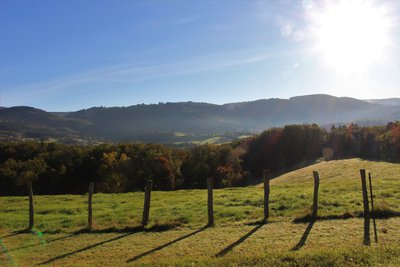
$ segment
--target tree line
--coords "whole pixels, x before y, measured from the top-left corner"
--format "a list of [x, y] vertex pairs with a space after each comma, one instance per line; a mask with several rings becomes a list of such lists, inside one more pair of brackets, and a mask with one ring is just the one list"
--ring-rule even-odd
[[25, 185], [27, 181], [32, 181], [36, 194], [46, 194], [85, 193], [90, 182], [95, 182], [97, 192], [124, 192], [142, 190], [147, 180], [152, 178], [155, 190], [169, 190], [193, 188], [206, 188], [206, 177], [214, 177], [214, 187], [243, 186], [259, 180], [263, 169], [268, 169], [275, 173], [278, 173], [303, 166], [319, 159], [330, 160], [356, 157], [372, 160], [381, 160], [400, 163], [400, 122], [393, 122], [383, 126], [363, 127], [353, 124], [345, 126], [333, 126], [328, 131], [315, 124], [293, 125], [268, 129], [258, 135], [221, 145], [203, 145], [185, 149], [180, 149], [158, 144], [105, 144], [93, 146], [84, 146], [32, 141], [13, 143], [0, 143], [0, 195], [20, 195], [26, 193]]

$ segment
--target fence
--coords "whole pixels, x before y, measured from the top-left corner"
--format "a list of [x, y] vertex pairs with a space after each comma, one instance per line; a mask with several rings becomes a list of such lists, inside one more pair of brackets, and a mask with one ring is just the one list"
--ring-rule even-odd
[[[377, 230], [374, 213], [374, 206], [372, 188], [372, 180], [370, 172], [369, 175], [369, 188], [371, 204], [371, 209], [370, 211], [369, 204], [367, 182], [365, 169], [361, 169], [360, 171], [362, 191], [364, 216], [364, 245], [370, 245], [370, 220], [372, 216], [373, 223], [375, 242], [378, 242]], [[271, 172], [266, 169], [263, 173], [263, 187], [264, 191], [263, 202], [263, 216], [262, 223], [267, 223], [269, 218], [269, 203]], [[142, 221], [141, 225], [144, 229], [148, 223], [150, 215], [151, 201], [151, 193], [153, 184], [152, 180], [148, 180], [144, 191], [144, 201]], [[211, 226], [215, 225], [214, 216], [213, 179], [213, 177], [207, 177], [207, 209], [208, 221], [207, 226]], [[310, 219], [312, 224], [318, 219], [318, 199], [320, 179], [318, 171], [313, 171], [314, 184], [312, 210]], [[29, 197], [29, 222], [28, 229], [31, 230], [34, 228], [35, 219], [34, 201], [33, 190], [31, 182], [27, 182], [27, 186]], [[90, 231], [93, 227], [93, 204], [94, 184], [93, 182], [89, 184], [88, 197], [88, 220], [87, 227]]]

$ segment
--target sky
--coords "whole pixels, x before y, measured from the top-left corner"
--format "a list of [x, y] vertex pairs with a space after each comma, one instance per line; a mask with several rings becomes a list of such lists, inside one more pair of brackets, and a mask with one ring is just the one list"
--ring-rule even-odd
[[37, 1], [1, 0], [0, 5], [0, 106], [31, 106], [49, 111], [71, 111], [98, 106], [127, 106], [144, 103], [194, 101], [220, 104], [268, 98], [289, 98], [293, 96], [312, 94], [326, 94], [364, 99], [400, 97], [400, 0], [375, 1], [369, 0], [330, 1], [326, 0], [267, 0], [263, 1], [171, 0], [154, 1], [126, 0], [77, 0]]

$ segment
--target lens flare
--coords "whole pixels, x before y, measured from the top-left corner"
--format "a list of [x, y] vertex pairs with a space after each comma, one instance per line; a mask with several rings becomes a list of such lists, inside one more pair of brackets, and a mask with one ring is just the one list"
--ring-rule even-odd
[[36, 228], [33, 228], [32, 231], [39, 239], [42, 245], [48, 244], [47, 243], [43, 236], [43, 233]]
[[0, 246], [5, 254], [6, 254], [9, 261], [12, 265], [13, 266], [17, 266], [17, 265], [10, 253], [8, 249], [5, 245], [1, 239], [0, 240]]

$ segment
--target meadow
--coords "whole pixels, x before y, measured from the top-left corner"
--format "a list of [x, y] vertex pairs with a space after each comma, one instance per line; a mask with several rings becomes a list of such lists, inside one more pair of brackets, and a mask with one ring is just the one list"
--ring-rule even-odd
[[[50, 265], [84, 266], [155, 265], [164, 266], [168, 265], [189, 266], [199, 265], [228, 266], [246, 265], [251, 266], [375, 266], [380, 264], [386, 266], [400, 266], [400, 164], [352, 159], [332, 161], [323, 161], [307, 167], [284, 174], [271, 180], [270, 207], [270, 218], [267, 224], [260, 224], [263, 214], [263, 192], [262, 185], [214, 190], [215, 227], [207, 227], [207, 190], [152, 191], [150, 221], [144, 230], [140, 227], [143, 205], [143, 192], [112, 194], [95, 193], [93, 197], [93, 211], [94, 227], [92, 231], [87, 231], [87, 195], [54, 195], [35, 196], [35, 229], [31, 232], [22, 231], [28, 226], [28, 197], [0, 197], [0, 235], [1, 241], [0, 266], [29, 266], [39, 264]], [[379, 243], [363, 247], [362, 195], [359, 170], [363, 168], [372, 174]], [[312, 174], [314, 170], [320, 173], [320, 185], [318, 219], [314, 224], [307, 222], [311, 209], [313, 193], [313, 179]]]

